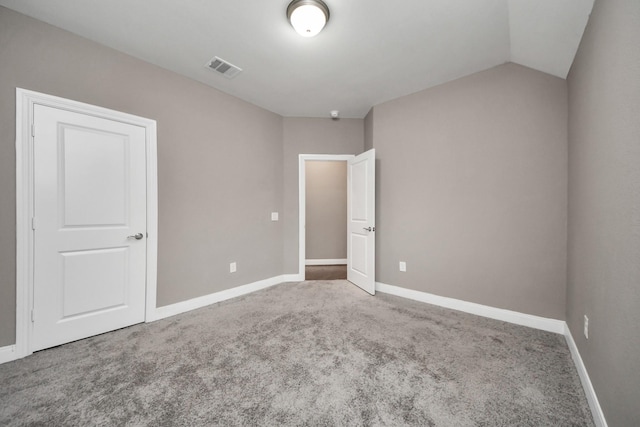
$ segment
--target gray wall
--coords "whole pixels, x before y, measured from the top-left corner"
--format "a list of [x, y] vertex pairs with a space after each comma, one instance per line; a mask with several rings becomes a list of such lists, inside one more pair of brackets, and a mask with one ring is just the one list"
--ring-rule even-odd
[[298, 174], [298, 160], [299, 154], [358, 154], [362, 152], [364, 147], [364, 127], [362, 119], [343, 119], [335, 120], [319, 118], [283, 118], [284, 176], [284, 265], [285, 273], [297, 274], [299, 269], [299, 247]]
[[373, 133], [374, 109], [372, 108], [365, 117], [364, 122], [364, 151], [367, 151], [373, 148]]
[[[374, 107], [373, 142], [377, 157], [377, 280], [384, 283], [526, 313], [558, 319], [565, 318], [567, 166], [567, 94], [565, 81], [515, 64], [504, 65]], [[407, 273], [399, 272], [398, 261], [407, 261]]]
[[[591, 379], [609, 426], [640, 426], [640, 334], [637, 329], [640, 324], [640, 3], [636, 0], [597, 0], [577, 55], [568, 78], [569, 101], [569, 214], [567, 320]], [[589, 316], [589, 340], [585, 339], [582, 329], [584, 315]]]
[[[211, 88], [9, 10], [0, 6], [0, 225], [0, 346], [14, 344], [15, 336], [15, 88], [20, 87], [97, 105], [158, 120], [159, 235], [158, 306], [164, 305], [282, 274], [283, 222], [270, 222], [270, 212], [282, 210], [283, 153], [281, 117]], [[238, 262], [238, 272], [232, 275], [227, 272], [230, 261]]]
[[306, 228], [306, 259], [346, 259], [347, 255], [347, 161], [305, 161]]

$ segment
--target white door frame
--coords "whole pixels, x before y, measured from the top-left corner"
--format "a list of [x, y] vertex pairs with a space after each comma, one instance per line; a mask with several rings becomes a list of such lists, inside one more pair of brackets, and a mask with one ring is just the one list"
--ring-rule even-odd
[[347, 154], [343, 155], [315, 154], [299, 154], [299, 270], [298, 279], [301, 281], [305, 280], [306, 242], [306, 174], [305, 161], [349, 161], [356, 156]]
[[16, 88], [16, 275], [16, 332], [15, 359], [31, 355], [31, 336], [32, 332], [31, 311], [33, 304], [34, 237], [32, 226], [34, 186], [33, 175], [33, 113], [35, 104], [56, 108], [117, 121], [146, 128], [147, 225], [146, 296], [145, 322], [151, 321], [156, 310], [157, 274], [157, 212], [158, 208], [157, 195], [157, 140], [156, 121], [112, 110], [20, 88]]

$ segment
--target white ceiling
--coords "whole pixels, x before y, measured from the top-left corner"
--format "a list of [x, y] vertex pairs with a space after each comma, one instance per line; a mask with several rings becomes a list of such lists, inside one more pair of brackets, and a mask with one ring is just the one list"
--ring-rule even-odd
[[[329, 110], [340, 110], [341, 117], [363, 118], [373, 105], [424, 89], [510, 61], [563, 78], [567, 76], [593, 5], [593, 0], [325, 0], [332, 15], [325, 29], [315, 38], [301, 38], [290, 26], [285, 15], [288, 0], [0, 0], [0, 4], [206, 84], [284, 116], [329, 117]], [[242, 68], [243, 72], [231, 81], [204, 66], [214, 55]]]

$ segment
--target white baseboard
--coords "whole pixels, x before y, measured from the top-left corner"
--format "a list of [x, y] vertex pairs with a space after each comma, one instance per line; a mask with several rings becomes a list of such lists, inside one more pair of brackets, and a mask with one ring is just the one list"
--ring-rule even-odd
[[282, 277], [284, 278], [283, 282], [299, 282], [304, 281], [304, 275], [302, 274], [286, 274]]
[[560, 334], [565, 334], [565, 322], [560, 320], [552, 319], [479, 304], [456, 299], [408, 289], [378, 282], [376, 282], [376, 290], [385, 293], [439, 306], [498, 320]]
[[273, 286], [287, 281], [287, 275], [281, 275], [225, 290], [173, 304], [166, 306], [156, 308], [146, 320], [148, 322], [162, 319], [206, 306], [250, 293]]
[[565, 330], [564, 334], [574, 362], [577, 370], [591, 410], [595, 425], [598, 427], [607, 427], [608, 425], [605, 418], [589, 376], [585, 366], [583, 362], [576, 344], [573, 338], [570, 330], [567, 324], [565, 322]]
[[311, 266], [318, 265], [346, 265], [347, 263], [347, 259], [306, 259], [305, 261], [305, 265]]
[[18, 359], [16, 351], [15, 345], [10, 345], [8, 346], [0, 347], [0, 364], [6, 363], [14, 360]]

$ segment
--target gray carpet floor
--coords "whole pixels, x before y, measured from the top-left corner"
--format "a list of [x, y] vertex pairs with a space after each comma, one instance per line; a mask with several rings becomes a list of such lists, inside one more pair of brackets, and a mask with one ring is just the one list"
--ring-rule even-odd
[[382, 294], [372, 297], [345, 281], [307, 282], [285, 284], [150, 324], [142, 324], [46, 350], [17, 361], [0, 365], [0, 425], [86, 426], [91, 425], [259, 425], [332, 426], [336, 425], [497, 426], [593, 426], [587, 403], [566, 344], [562, 336], [479, 317]]

